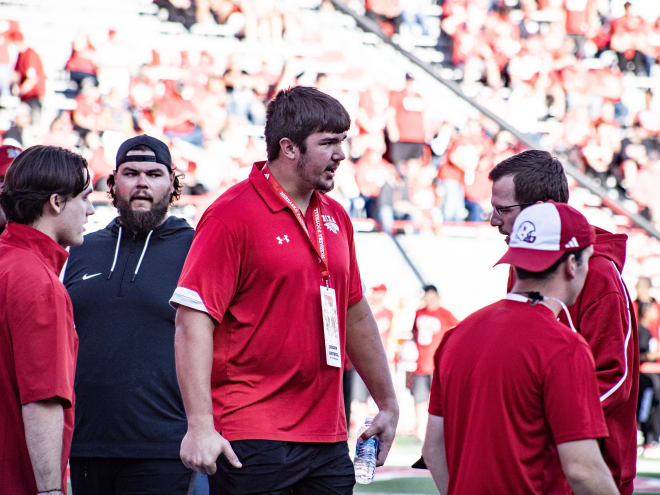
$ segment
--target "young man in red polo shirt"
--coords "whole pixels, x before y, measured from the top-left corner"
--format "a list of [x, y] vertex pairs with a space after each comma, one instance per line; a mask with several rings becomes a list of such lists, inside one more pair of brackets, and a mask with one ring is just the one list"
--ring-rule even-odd
[[58, 277], [68, 255], [64, 247], [80, 245], [83, 240], [83, 225], [94, 210], [89, 199], [92, 190], [85, 160], [79, 155], [60, 148], [45, 146], [35, 146], [26, 150], [15, 159], [7, 173], [0, 195], [0, 205], [10, 221], [0, 239], [0, 304], [3, 316], [0, 325], [0, 415], [0, 481], [3, 491], [14, 495], [55, 494], [66, 493], [66, 470], [73, 430], [74, 377], [78, 340], [74, 327], [72, 308], [67, 292]]
[[[639, 346], [637, 323], [628, 290], [621, 276], [625, 260], [627, 235], [614, 234], [593, 226], [595, 233], [594, 254], [589, 261], [589, 273], [581, 293], [574, 304], [569, 307], [570, 316], [577, 330], [589, 344], [595, 361], [601, 403], [610, 435], [600, 443], [601, 451], [622, 495], [632, 495], [636, 471], [637, 449], [636, 409], [639, 375]], [[531, 204], [549, 200], [566, 203], [569, 195], [567, 180], [560, 162], [546, 151], [528, 150], [501, 161], [488, 175], [493, 182], [491, 202], [493, 207], [491, 222], [508, 240], [513, 224], [519, 213]], [[510, 290], [515, 279], [515, 273], [511, 272], [508, 286]], [[568, 319], [563, 314], [559, 317], [568, 325]]]
[[210, 475], [211, 493], [320, 493], [351, 494], [355, 480], [346, 442], [347, 435], [341, 383], [345, 359], [349, 357], [381, 411], [361, 437], [379, 436], [380, 448], [377, 463], [382, 466], [390, 448], [398, 418], [398, 407], [377, 325], [363, 294], [355, 255], [352, 224], [344, 208], [324, 194], [333, 188], [335, 171], [345, 157], [342, 147], [351, 119], [339, 101], [311, 87], [296, 87], [279, 92], [268, 106], [265, 131], [268, 161], [255, 163], [249, 178], [226, 191], [202, 216], [171, 303], [177, 305], [175, 348], [177, 372], [189, 427], [180, 447], [183, 464]]
[[589, 258], [593, 252], [594, 233], [585, 218], [575, 209], [559, 203], [549, 202], [531, 206], [519, 215], [514, 225], [508, 251], [498, 263], [508, 263], [515, 267], [517, 281], [507, 297], [474, 313], [446, 333], [436, 353], [429, 411], [429, 422], [422, 454], [442, 494], [520, 493], [537, 494], [618, 494], [617, 489], [599, 450], [598, 440], [608, 435], [600, 403], [593, 359], [586, 341], [574, 330], [557, 321], [557, 316], [576, 300], [587, 276]]

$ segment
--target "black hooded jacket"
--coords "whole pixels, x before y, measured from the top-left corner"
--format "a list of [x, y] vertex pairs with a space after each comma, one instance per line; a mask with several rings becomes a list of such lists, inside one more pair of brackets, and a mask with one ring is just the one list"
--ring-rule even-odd
[[63, 280], [72, 300], [76, 329], [80, 339], [75, 384], [76, 402], [74, 438], [71, 453], [72, 457], [149, 458], [178, 458], [180, 443], [186, 431], [186, 417], [176, 377], [174, 358], [174, 310], [169, 303], [195, 232], [185, 220], [170, 216], [164, 223], [148, 234], [135, 237], [121, 228], [116, 217], [106, 228], [87, 235], [82, 245], [71, 249]]

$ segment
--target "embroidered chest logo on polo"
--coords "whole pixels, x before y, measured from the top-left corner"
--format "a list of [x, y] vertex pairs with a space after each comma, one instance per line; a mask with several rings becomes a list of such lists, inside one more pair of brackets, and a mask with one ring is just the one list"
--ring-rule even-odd
[[519, 231], [517, 236], [520, 240], [530, 244], [535, 242], [536, 238], [535, 231], [535, 225], [530, 221], [526, 221], [520, 226]]
[[284, 242], [289, 243], [290, 241], [287, 234], [283, 234], [283, 236], [277, 236], [276, 239], [278, 242], [278, 244], [282, 245]]
[[322, 215], [322, 218], [324, 222], [324, 224], [327, 230], [331, 231], [332, 233], [337, 234], [339, 230], [339, 227], [334, 217], [327, 215]]

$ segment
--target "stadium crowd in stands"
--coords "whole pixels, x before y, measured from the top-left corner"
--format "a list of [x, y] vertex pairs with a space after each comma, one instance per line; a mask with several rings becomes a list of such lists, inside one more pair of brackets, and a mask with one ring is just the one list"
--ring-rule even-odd
[[[156, 1], [164, 16], [191, 28], [212, 24], [228, 27], [228, 34], [242, 41], [236, 53], [206, 48], [165, 49], [154, 40], [148, 58], [126, 57], [131, 35], [111, 25], [104, 36], [81, 33], [72, 37], [70, 56], [58, 73], [45, 73], [39, 56], [14, 20], [5, 19], [0, 40], [0, 90], [11, 114], [2, 132], [3, 140], [23, 146], [43, 142], [82, 149], [90, 161], [96, 187], [102, 190], [117, 143], [141, 131], [168, 140], [176, 166], [187, 174], [185, 194], [218, 193], [245, 177], [253, 160], [264, 152], [259, 129], [264, 120], [265, 104], [277, 89], [298, 83], [311, 83], [340, 99], [355, 117], [349, 143], [351, 160], [344, 165], [335, 195], [354, 216], [375, 218], [389, 231], [396, 219], [409, 219], [424, 227], [445, 221], [484, 220], [490, 211], [487, 174], [494, 164], [521, 149], [515, 138], [484, 118], [451, 119], [431, 112], [434, 87], [403, 71], [386, 80], [373, 66], [356, 67], [328, 36], [302, 20], [299, 6], [284, 2], [218, 1]], [[437, 47], [466, 92], [556, 153], [562, 153], [610, 189], [617, 198], [636, 202], [634, 208], [656, 222], [660, 219], [660, 204], [654, 192], [660, 178], [660, 121], [650, 76], [657, 73], [660, 53], [660, 21], [634, 5], [617, 1], [503, 0], [444, 0], [440, 16], [424, 16], [432, 1], [402, 2], [372, 0], [348, 3], [379, 22], [384, 31], [407, 43], [437, 31]], [[50, 108], [51, 120], [40, 122], [41, 108], [65, 73], [69, 84], [62, 92], [71, 103]], [[255, 43], [285, 43], [295, 49], [292, 56], [251, 49]], [[8, 67], [14, 68], [14, 94], [21, 98], [19, 106], [9, 97]], [[319, 9], [331, 9], [329, 2], [305, 2]], [[301, 55], [301, 46], [312, 48]]]

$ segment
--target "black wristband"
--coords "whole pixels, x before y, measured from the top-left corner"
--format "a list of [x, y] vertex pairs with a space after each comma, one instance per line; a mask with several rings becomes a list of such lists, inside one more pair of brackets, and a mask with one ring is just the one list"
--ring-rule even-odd
[[42, 491], [38, 491], [37, 494], [49, 493], [56, 492], [60, 492], [62, 491], [61, 488], [55, 488], [57, 489], [53, 489]]

